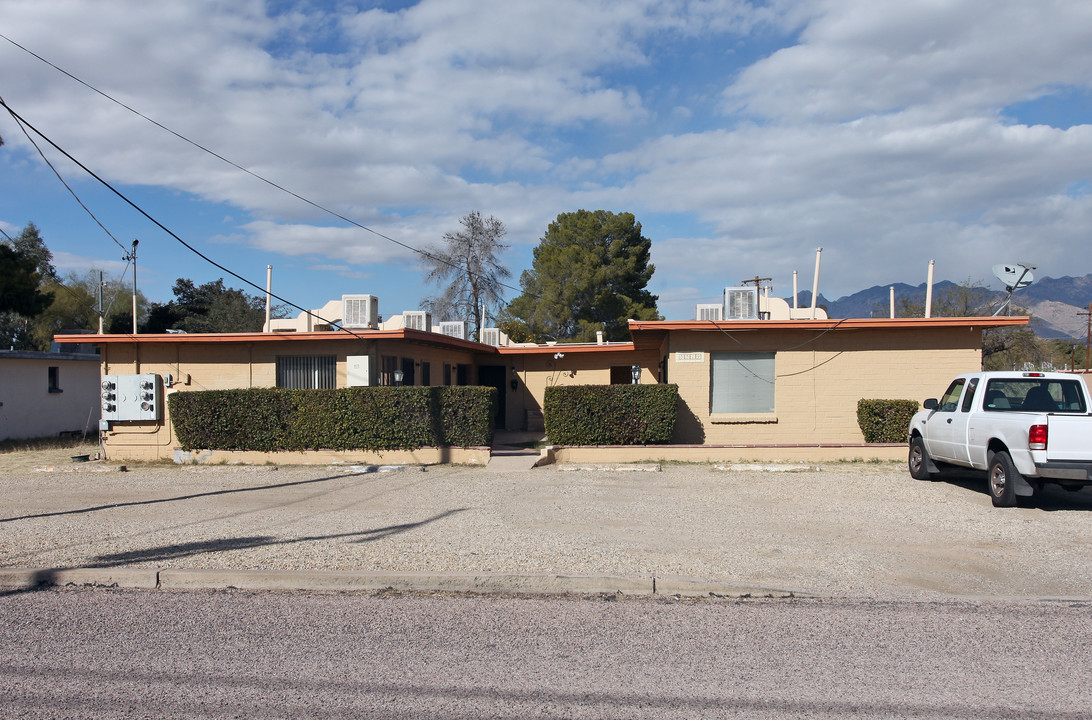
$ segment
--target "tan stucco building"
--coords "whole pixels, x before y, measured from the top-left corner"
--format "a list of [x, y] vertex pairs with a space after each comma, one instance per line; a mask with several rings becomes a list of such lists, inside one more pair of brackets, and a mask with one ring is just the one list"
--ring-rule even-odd
[[[685, 447], [630, 450], [598, 448], [583, 453], [602, 460], [671, 457], [677, 454], [694, 459], [820, 459], [868, 455], [855, 414], [860, 398], [919, 399], [939, 394], [954, 374], [980, 369], [983, 329], [1027, 324], [1028, 317], [999, 318], [855, 319], [630, 322], [632, 342], [618, 343], [495, 346], [410, 328], [275, 333], [59, 336], [58, 342], [94, 342], [101, 352], [103, 376], [152, 374], [161, 380], [163, 394], [211, 389], [262, 387], [340, 387], [402, 383], [417, 385], [489, 385], [499, 389], [497, 428], [512, 431], [540, 429], [543, 398], [547, 386], [631, 383], [634, 365], [640, 369], [640, 383], [670, 382], [679, 385], [680, 407], [674, 442]], [[157, 420], [106, 421], [103, 438], [107, 456], [120, 459], [174, 458], [177, 445], [166, 409]], [[887, 455], [898, 456], [903, 451], [894, 447]]]

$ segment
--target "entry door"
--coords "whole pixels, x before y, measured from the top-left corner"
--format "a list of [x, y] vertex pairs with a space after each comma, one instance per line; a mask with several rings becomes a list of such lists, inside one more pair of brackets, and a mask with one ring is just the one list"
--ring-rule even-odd
[[506, 379], [505, 366], [501, 365], [480, 365], [478, 369], [478, 381], [479, 386], [493, 387], [497, 389], [497, 406], [494, 421], [496, 429], [504, 429], [506, 421], [506, 392], [505, 383]]

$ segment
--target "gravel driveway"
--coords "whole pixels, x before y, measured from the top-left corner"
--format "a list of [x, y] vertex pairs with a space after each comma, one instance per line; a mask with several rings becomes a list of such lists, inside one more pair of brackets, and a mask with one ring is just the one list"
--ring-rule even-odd
[[723, 469], [710, 465], [664, 465], [661, 471], [555, 466], [508, 474], [463, 467], [408, 468], [389, 472], [362, 472], [351, 467], [243, 467], [147, 466], [121, 471], [69, 463], [67, 452], [57, 458], [0, 456], [0, 568], [90, 567], [280, 569], [563, 574], [687, 578], [789, 590], [827, 596], [892, 598], [949, 596], [1086, 597], [1092, 594], [1092, 495], [1049, 489], [1037, 508], [993, 509], [982, 476], [963, 475], [936, 482], [913, 481], [901, 464], [833, 464], [787, 471]]

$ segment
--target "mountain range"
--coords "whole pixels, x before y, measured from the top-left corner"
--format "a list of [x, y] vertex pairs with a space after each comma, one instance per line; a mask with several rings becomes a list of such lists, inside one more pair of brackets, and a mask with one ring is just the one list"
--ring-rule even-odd
[[[1071, 338], [1084, 341], [1088, 333], [1088, 312], [1092, 297], [1092, 273], [1081, 277], [1043, 278], [1013, 293], [1013, 314], [1021, 314], [1025, 311], [1032, 316], [1031, 326], [1041, 338]], [[894, 286], [896, 302], [907, 301], [923, 304], [926, 294], [926, 283], [914, 286], [903, 283], [889, 285], [878, 285], [835, 300], [826, 299], [821, 292], [818, 297], [818, 304], [825, 307], [830, 318], [888, 317], [890, 304], [890, 288]], [[976, 295], [981, 298], [979, 315], [992, 315], [1005, 300], [1007, 292], [982, 287], [976, 289]], [[934, 302], [959, 284], [948, 281], [934, 283], [933, 294]], [[799, 302], [800, 307], [811, 306], [811, 292], [801, 291]], [[793, 299], [785, 298], [791, 305]]]

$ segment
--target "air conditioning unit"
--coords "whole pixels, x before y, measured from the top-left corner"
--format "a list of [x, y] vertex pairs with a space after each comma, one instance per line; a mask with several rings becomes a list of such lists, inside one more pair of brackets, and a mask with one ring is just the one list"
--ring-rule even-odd
[[481, 333], [480, 342], [487, 345], [498, 347], [504, 344], [505, 337], [499, 328], [484, 328]]
[[441, 322], [439, 326], [441, 334], [465, 340], [467, 339], [467, 325], [466, 321], [450, 321], [446, 322]]
[[723, 320], [723, 306], [719, 304], [700, 304], [696, 305], [695, 315], [695, 319], [701, 321], [719, 321]]
[[724, 320], [755, 320], [759, 319], [758, 310], [758, 287], [725, 287], [724, 292]]
[[404, 311], [403, 314], [405, 328], [429, 332], [432, 330], [432, 322], [431, 313], [424, 311]]
[[368, 294], [360, 294], [356, 295], [342, 295], [342, 326], [347, 328], [368, 329], [376, 329], [378, 325], [378, 297]]

